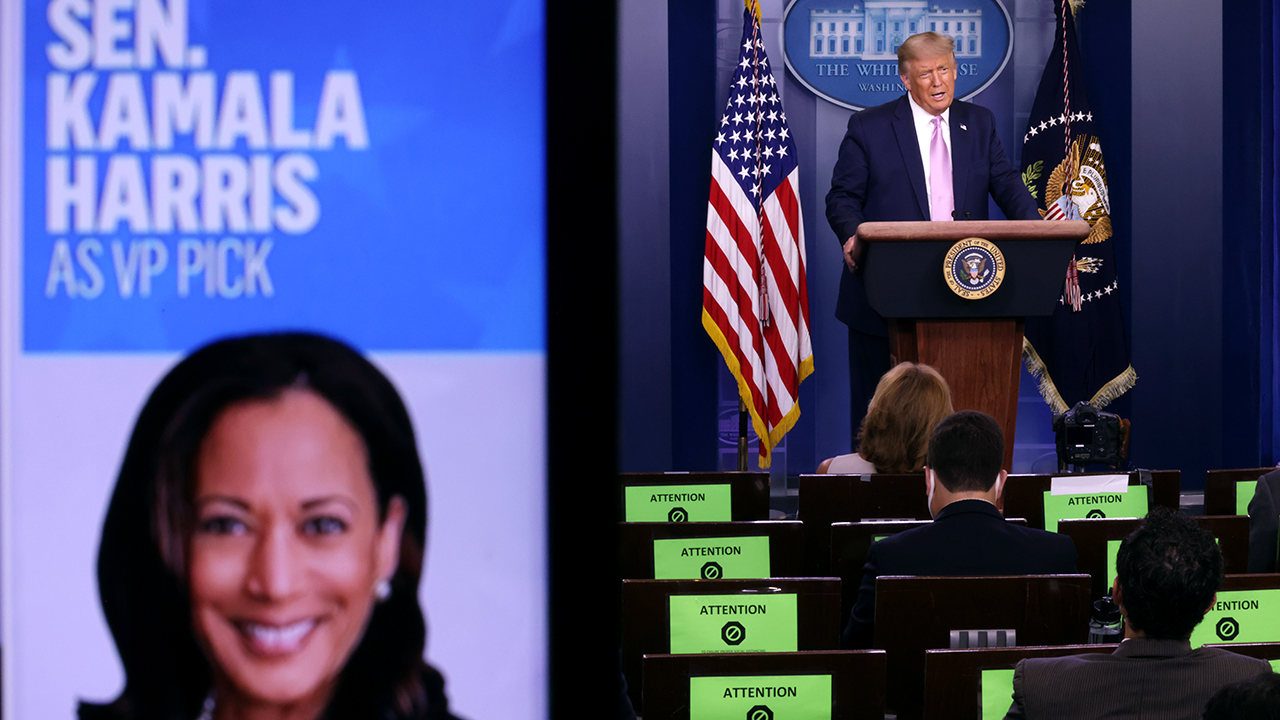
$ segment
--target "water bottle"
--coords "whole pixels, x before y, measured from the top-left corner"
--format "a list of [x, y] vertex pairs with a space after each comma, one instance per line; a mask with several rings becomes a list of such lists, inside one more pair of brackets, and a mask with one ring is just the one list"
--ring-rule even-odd
[[1118, 606], [1112, 600], [1109, 595], [1096, 601], [1093, 605], [1089, 627], [1088, 644], [1112, 644], [1121, 642], [1123, 637], [1122, 622], [1122, 615]]

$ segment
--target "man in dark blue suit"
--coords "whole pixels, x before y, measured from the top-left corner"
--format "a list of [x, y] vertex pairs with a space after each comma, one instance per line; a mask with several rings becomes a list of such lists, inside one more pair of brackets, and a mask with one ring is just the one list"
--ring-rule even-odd
[[850, 118], [826, 201], [827, 219], [842, 244], [847, 271], [842, 274], [836, 316], [850, 328], [851, 412], [855, 433], [879, 378], [889, 369], [886, 321], [868, 305], [860, 264], [864, 250], [857, 239], [857, 227], [865, 221], [988, 220], [988, 196], [992, 197], [1008, 219], [1041, 219], [1035, 203], [996, 137], [994, 115], [986, 108], [953, 100], [957, 67], [952, 38], [928, 31], [908, 38], [898, 49], [900, 78], [908, 93], [897, 100], [859, 112]]
[[859, 593], [841, 643], [842, 648], [871, 648], [873, 641], [876, 578], [881, 575], [966, 576], [1068, 574], [1076, 572], [1076, 552], [1073, 542], [1066, 536], [1007, 523], [999, 510], [1006, 473], [1001, 468], [1004, 456], [1004, 436], [998, 423], [988, 414], [970, 410], [958, 412], [944, 419], [931, 434], [927, 452], [926, 485], [933, 522], [926, 526], [899, 533], [875, 543], [870, 548]]

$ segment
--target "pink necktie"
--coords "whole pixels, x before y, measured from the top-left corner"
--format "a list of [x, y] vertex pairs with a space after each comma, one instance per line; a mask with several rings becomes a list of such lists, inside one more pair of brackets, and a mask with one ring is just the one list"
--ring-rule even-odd
[[933, 120], [933, 129], [930, 147], [930, 207], [931, 219], [937, 221], [947, 221], [954, 220], [952, 213], [954, 207], [950, 156], [942, 135], [942, 116], [936, 116]]

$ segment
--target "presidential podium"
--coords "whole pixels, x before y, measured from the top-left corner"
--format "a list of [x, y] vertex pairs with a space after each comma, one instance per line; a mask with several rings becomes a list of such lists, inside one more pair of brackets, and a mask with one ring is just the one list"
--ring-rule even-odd
[[1005, 469], [1011, 469], [1025, 317], [1051, 315], [1061, 299], [1065, 280], [1077, 244], [1088, 236], [1090, 228], [1086, 221], [959, 221], [955, 222], [868, 222], [858, 225], [857, 237], [867, 243], [864, 258], [864, 282], [871, 307], [888, 320], [891, 362], [913, 361], [936, 367], [951, 387], [953, 408], [986, 411], [999, 422], [1005, 433]]

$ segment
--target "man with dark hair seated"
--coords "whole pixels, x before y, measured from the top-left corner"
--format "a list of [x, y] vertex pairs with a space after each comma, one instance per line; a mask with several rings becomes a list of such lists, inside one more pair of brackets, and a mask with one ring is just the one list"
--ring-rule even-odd
[[1121, 718], [1197, 719], [1214, 691], [1225, 684], [1247, 679], [1271, 670], [1267, 662], [1215, 648], [1190, 648], [1189, 636], [1215, 602], [1222, 579], [1222, 556], [1212, 535], [1183, 514], [1159, 507], [1151, 511], [1141, 526], [1122, 541], [1117, 558], [1117, 578], [1111, 592], [1125, 619], [1124, 641], [1113, 653], [1022, 660], [1015, 669], [1013, 703], [1005, 719], [1100, 717]]
[[1001, 467], [1004, 456], [1004, 436], [995, 418], [977, 411], [960, 411], [942, 420], [929, 436], [925, 481], [933, 523], [885, 538], [871, 545], [857, 599], [840, 645], [845, 648], [870, 648], [873, 640], [876, 578], [881, 575], [957, 576], [1067, 574], [1076, 572], [1076, 553], [1073, 542], [1065, 536], [1007, 523], [999, 510], [1006, 473]]
[[1280, 676], [1273, 672], [1267, 672], [1248, 680], [1227, 685], [1218, 690], [1209, 700], [1203, 714], [1203, 720], [1280, 720]]

